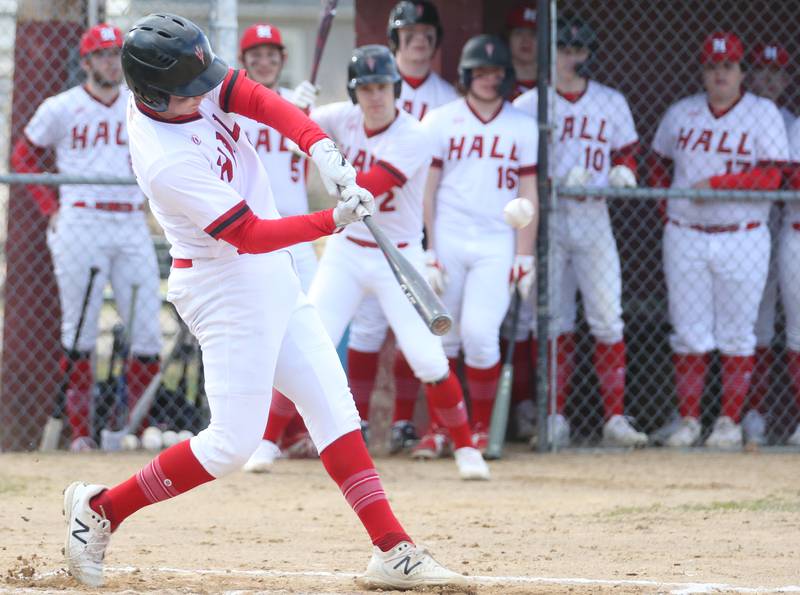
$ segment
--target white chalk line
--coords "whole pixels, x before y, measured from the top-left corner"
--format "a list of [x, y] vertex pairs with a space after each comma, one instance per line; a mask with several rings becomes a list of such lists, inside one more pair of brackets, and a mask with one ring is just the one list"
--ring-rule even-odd
[[[800, 585], [788, 585], [774, 588], [740, 586], [723, 583], [661, 581], [646, 579], [613, 579], [561, 577], [511, 576], [492, 576], [472, 575], [467, 578], [474, 586], [506, 584], [510, 585], [533, 584], [569, 586], [570, 585], [622, 587], [651, 587], [660, 591], [668, 590], [672, 595], [683, 595], [720, 592], [733, 593], [800, 593]], [[106, 573], [110, 575], [123, 575], [144, 572], [179, 575], [193, 575], [241, 577], [288, 578], [294, 577], [317, 578], [328, 578], [344, 580], [351, 580], [360, 575], [355, 573], [324, 571], [301, 571], [218, 569], [191, 569], [167, 567], [156, 567], [152, 568], [126, 566], [122, 567], [106, 567]], [[41, 589], [32, 588], [10, 589], [0, 586], [0, 593], [42, 593]], [[63, 569], [34, 575], [33, 580], [46, 578], [65, 574]], [[228, 593], [242, 592], [239, 590]]]

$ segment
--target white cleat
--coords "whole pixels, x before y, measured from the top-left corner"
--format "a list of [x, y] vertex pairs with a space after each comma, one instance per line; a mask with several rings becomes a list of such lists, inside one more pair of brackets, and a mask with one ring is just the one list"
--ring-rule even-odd
[[610, 446], [635, 447], [642, 447], [646, 446], [648, 442], [648, 438], [645, 433], [637, 431], [626, 417], [622, 415], [614, 415], [603, 425], [602, 435], [604, 444]]
[[798, 424], [794, 432], [787, 440], [788, 445], [796, 446], [800, 446], [800, 424]]
[[490, 474], [489, 467], [478, 449], [471, 447], [464, 447], [454, 450], [454, 456], [459, 472], [460, 477], [465, 480], [490, 480]]
[[720, 416], [716, 421], [712, 432], [707, 439], [705, 443], [705, 447], [717, 448], [727, 450], [732, 450], [741, 449], [743, 444], [743, 434], [741, 425], [734, 423], [730, 417], [724, 416]]
[[355, 580], [360, 587], [372, 590], [379, 589], [393, 589], [404, 590], [427, 586], [463, 586], [467, 584], [467, 578], [442, 566], [425, 549], [408, 542], [402, 542], [387, 552], [383, 552], [376, 546], [364, 574]]
[[744, 416], [741, 424], [744, 435], [745, 443], [759, 445], [764, 445], [766, 442], [766, 421], [763, 415], [756, 410], [751, 409]]
[[70, 574], [83, 584], [93, 587], [102, 586], [104, 582], [103, 571], [103, 559], [111, 537], [110, 521], [90, 508], [89, 500], [107, 488], [100, 485], [88, 485], [81, 482], [74, 482], [64, 490], [64, 505], [63, 512], [67, 522], [67, 532], [64, 552]]
[[251, 473], [266, 473], [271, 470], [276, 459], [280, 457], [281, 452], [278, 446], [273, 442], [266, 440], [262, 440], [256, 450], [243, 466], [243, 471]]
[[665, 446], [677, 448], [693, 446], [699, 440], [701, 433], [701, 425], [698, 419], [694, 417], [686, 417], [681, 420], [677, 430], [668, 437], [664, 442]]

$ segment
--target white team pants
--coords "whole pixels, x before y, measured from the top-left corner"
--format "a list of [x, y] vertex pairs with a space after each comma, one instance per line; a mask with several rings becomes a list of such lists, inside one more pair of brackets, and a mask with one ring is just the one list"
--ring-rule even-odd
[[293, 270], [290, 256], [285, 250], [266, 254], [195, 260], [191, 269], [173, 269], [170, 276], [168, 297], [199, 342], [202, 351], [206, 389], [211, 415], [210, 425], [191, 440], [191, 447], [200, 462], [211, 475], [218, 477], [240, 468], [259, 444], [266, 424], [273, 385], [295, 403], [318, 450], [322, 450], [339, 437], [360, 427], [360, 420], [336, 351], [316, 312], [300, 289], [300, 282]]
[[[432, 382], [440, 380], [448, 374], [449, 369], [440, 338], [430, 332], [404, 294], [379, 248], [361, 246], [347, 239], [343, 232], [328, 241], [309, 294], [309, 299], [319, 311], [323, 324], [334, 343], [338, 344], [347, 326], [357, 311], [365, 296], [374, 295], [395, 334], [399, 346], [416, 376], [423, 382]], [[421, 272], [424, 267], [424, 255], [420, 245], [411, 245], [401, 249], [402, 254]]]
[[769, 225], [771, 244], [770, 260], [766, 284], [760, 303], [755, 328], [757, 347], [770, 347], [775, 334], [776, 308], [778, 299], [779, 285], [778, 279], [779, 275], [778, 268], [778, 247], [781, 230], [782, 209], [774, 203], [770, 210]]
[[667, 222], [664, 230], [663, 245], [664, 269], [668, 292], [670, 320], [673, 330], [670, 340], [675, 353], [706, 353], [717, 348], [725, 355], [738, 356], [749, 356], [754, 353], [756, 342], [754, 329], [759, 305], [766, 281], [769, 262], [770, 244], [769, 229], [763, 224], [755, 229], [718, 233], [710, 233]]
[[795, 229], [792, 222], [787, 220], [784, 224], [780, 234], [780, 244], [778, 257], [780, 280], [780, 287], [786, 319], [786, 341], [788, 349], [795, 351], [800, 351], [800, 229]]
[[510, 302], [509, 277], [514, 255], [514, 235], [510, 233], [492, 233], [481, 230], [459, 233], [437, 226], [436, 235], [436, 252], [448, 278], [442, 298], [454, 319], [453, 328], [443, 339], [446, 355], [452, 358], [458, 357], [460, 347], [464, 350], [465, 363], [471, 367], [483, 369], [494, 366], [500, 360], [499, 331]]
[[309, 242], [297, 244], [288, 247], [287, 249], [291, 256], [295, 270], [300, 280], [302, 290], [306, 293], [309, 291], [313, 278], [316, 273], [318, 262], [314, 249], [313, 244]]

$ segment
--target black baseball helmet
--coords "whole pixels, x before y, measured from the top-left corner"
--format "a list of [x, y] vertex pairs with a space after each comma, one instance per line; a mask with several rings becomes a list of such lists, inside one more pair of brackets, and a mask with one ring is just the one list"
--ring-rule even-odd
[[596, 33], [590, 25], [578, 17], [574, 16], [565, 16], [557, 19], [557, 29], [556, 38], [557, 46], [561, 48], [567, 47], [578, 48], [584, 48], [590, 51], [589, 57], [584, 61], [576, 66], [576, 70], [577, 74], [583, 77], [588, 77], [591, 73], [591, 66], [593, 59], [593, 55], [599, 45]]
[[228, 71], [228, 65], [213, 53], [208, 38], [198, 26], [189, 20], [176, 15], [163, 13], [148, 15], [136, 22], [124, 37], [121, 60], [126, 83], [137, 99], [150, 109], [159, 112], [167, 110], [170, 96], [192, 97], [203, 95], [221, 83]]
[[512, 93], [515, 82], [515, 74], [512, 62], [510, 49], [503, 39], [495, 35], [481, 34], [469, 39], [463, 47], [458, 67], [459, 81], [465, 91], [469, 90], [472, 79], [472, 69], [479, 67], [501, 67], [505, 69], [505, 76], [498, 90], [500, 95], [507, 98]]
[[395, 5], [389, 15], [387, 34], [392, 51], [396, 51], [399, 46], [399, 40], [398, 29], [415, 24], [426, 24], [436, 27], [436, 47], [440, 45], [443, 34], [443, 30], [437, 9], [433, 3], [428, 0], [402, 0]]
[[372, 44], [359, 47], [354, 50], [348, 66], [348, 81], [347, 86], [349, 95], [353, 103], [356, 103], [356, 97], [355, 90], [358, 86], [371, 83], [394, 83], [395, 98], [399, 97], [401, 90], [402, 80], [393, 55], [387, 46]]

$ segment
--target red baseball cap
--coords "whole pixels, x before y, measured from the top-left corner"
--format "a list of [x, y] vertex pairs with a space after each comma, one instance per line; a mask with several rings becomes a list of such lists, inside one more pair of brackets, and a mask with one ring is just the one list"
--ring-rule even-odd
[[751, 57], [751, 60], [754, 65], [761, 66], [773, 66], [781, 68], [786, 67], [790, 59], [788, 52], [784, 47], [778, 44], [759, 44], [754, 47]]
[[508, 30], [519, 28], [537, 29], [537, 10], [531, 5], [521, 5], [508, 12], [506, 20], [506, 26]]
[[740, 38], [733, 33], [727, 32], [715, 32], [708, 36], [703, 44], [700, 60], [701, 64], [711, 63], [730, 62], [740, 62], [744, 56], [744, 47]]
[[261, 45], [273, 45], [283, 49], [282, 37], [279, 28], [269, 23], [257, 23], [252, 25], [245, 30], [240, 40], [240, 52], [244, 52], [254, 47]]
[[80, 56], [83, 57], [90, 53], [103, 49], [114, 47], [122, 48], [123, 42], [123, 37], [120, 29], [111, 25], [102, 23], [96, 25], [85, 31], [80, 40], [79, 51]]

